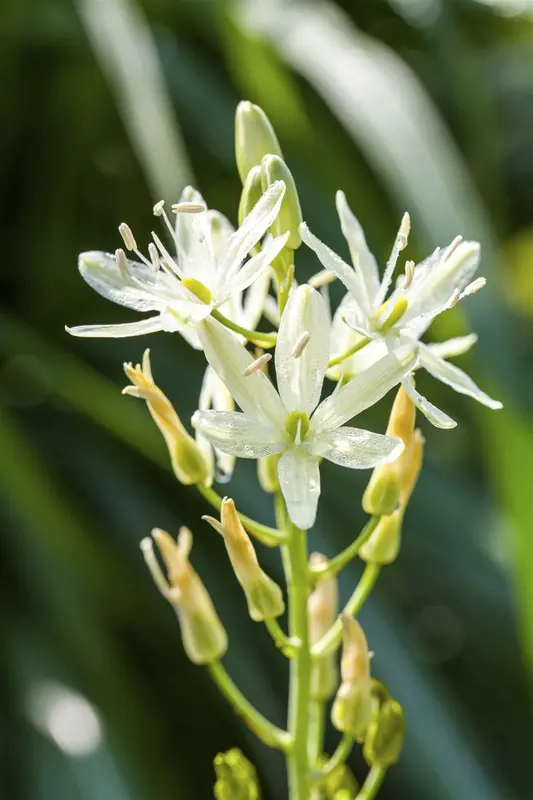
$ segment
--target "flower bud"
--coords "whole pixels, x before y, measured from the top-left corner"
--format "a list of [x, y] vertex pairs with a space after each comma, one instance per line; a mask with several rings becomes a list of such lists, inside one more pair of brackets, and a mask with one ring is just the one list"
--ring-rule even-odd
[[[329, 630], [336, 620], [338, 609], [338, 595], [337, 582], [335, 576], [326, 576], [317, 580], [316, 587], [309, 597], [308, 602], [309, 633], [311, 646], [315, 645]], [[311, 698], [326, 702], [333, 694], [338, 685], [338, 676], [335, 653], [333, 652], [315, 659], [312, 666], [311, 683]], [[313, 553], [310, 558], [310, 568], [315, 569], [328, 563], [328, 559], [320, 553]]]
[[399, 504], [402, 488], [402, 471], [404, 467], [404, 454], [410, 443], [414, 429], [416, 414], [416, 408], [403, 387], [399, 387], [391, 412], [387, 429], [387, 435], [402, 438], [405, 448], [402, 454], [394, 462], [378, 465], [374, 470], [364, 493], [362, 503], [364, 510], [368, 513], [374, 515], [385, 515], [392, 514]]
[[180, 482], [187, 485], [201, 483], [207, 481], [212, 477], [211, 468], [201, 449], [193, 438], [187, 432], [169, 400], [159, 388], [154, 384], [150, 365], [149, 350], [144, 351], [142, 366], [138, 364], [134, 368], [131, 363], [124, 364], [124, 370], [133, 385], [125, 388], [123, 393], [145, 400], [151, 415], [165, 439], [168, 448], [174, 473]]
[[422, 466], [424, 439], [418, 428], [414, 433], [409, 444], [398, 460], [401, 464], [401, 488], [398, 508], [391, 515], [383, 515], [367, 541], [363, 544], [358, 555], [365, 561], [381, 564], [391, 564], [397, 557], [400, 549], [403, 520], [407, 505], [416, 484]]
[[334, 701], [331, 714], [332, 723], [336, 729], [351, 736], [361, 742], [371, 718], [372, 706], [370, 667], [370, 659], [366, 637], [359, 623], [351, 616], [343, 615], [342, 619], [343, 631], [343, 651], [341, 661], [341, 684]]
[[387, 698], [373, 715], [366, 734], [363, 750], [364, 758], [369, 766], [377, 766], [387, 768], [397, 762], [405, 739], [405, 719], [403, 710], [400, 704], [392, 698]]
[[258, 460], [257, 465], [258, 479], [261, 487], [266, 493], [273, 494], [280, 490], [278, 471], [279, 454], [272, 454], [259, 459]]
[[214, 795], [217, 800], [260, 800], [260, 793], [256, 770], [251, 763], [238, 748], [233, 748], [225, 753], [220, 753], [215, 757], [214, 764], [217, 779], [214, 788]]
[[283, 159], [278, 156], [269, 154], [264, 156], [261, 162], [261, 174], [263, 191], [278, 180], [284, 181], [286, 188], [279, 213], [270, 229], [273, 235], [278, 236], [289, 230], [290, 234], [286, 246], [293, 251], [300, 246], [302, 241], [299, 231], [299, 227], [302, 222], [302, 214], [298, 195], [293, 176]]
[[155, 556], [152, 539], [146, 538], [140, 543], [146, 563], [158, 588], [175, 610], [179, 621], [184, 649], [192, 662], [198, 664], [208, 664], [221, 658], [227, 650], [227, 637], [207, 590], [189, 562], [189, 555], [192, 545], [192, 533], [187, 529], [182, 527], [176, 543], [168, 533], [158, 529], [153, 529], [152, 534], [165, 564], [168, 578], [164, 576]]
[[237, 107], [235, 122], [235, 147], [237, 167], [242, 182], [244, 185], [249, 172], [254, 166], [258, 166], [265, 155], [272, 154], [282, 157], [282, 152], [274, 130], [264, 111], [258, 106], [248, 101], [241, 101]]
[[249, 171], [243, 186], [238, 212], [238, 217], [239, 225], [242, 225], [244, 220], [252, 210], [260, 199], [263, 193], [261, 171], [261, 166], [254, 166]]
[[245, 594], [250, 616], [254, 621], [262, 621], [280, 616], [284, 613], [285, 607], [282, 590], [260, 567], [254, 547], [239, 518], [233, 500], [229, 498], [224, 498], [221, 507], [221, 522], [207, 515], [202, 518], [208, 522], [223, 536], [226, 547], [234, 572]]

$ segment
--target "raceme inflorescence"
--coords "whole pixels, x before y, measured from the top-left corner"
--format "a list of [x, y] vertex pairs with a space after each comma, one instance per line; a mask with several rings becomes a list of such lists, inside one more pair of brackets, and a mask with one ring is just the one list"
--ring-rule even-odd
[[[165, 235], [154, 233], [144, 255], [127, 223], [118, 226], [124, 246], [113, 253], [85, 252], [78, 257], [81, 276], [104, 297], [145, 315], [133, 322], [67, 328], [72, 335], [90, 337], [132, 337], [162, 331], [179, 334], [208, 361], [190, 430], [154, 380], [148, 349], [138, 365], [123, 365], [130, 382], [123, 393], [144, 400], [166, 443], [176, 480], [195, 487], [218, 514], [202, 518], [220, 534], [252, 620], [265, 625], [282, 655], [291, 662], [287, 728], [279, 728], [247, 700], [222, 665], [229, 639], [207, 590], [191, 563], [192, 532], [182, 527], [176, 540], [159, 528], [141, 542], [142, 552], [157, 587], [177, 613], [185, 653], [195, 664], [204, 665], [238, 714], [264, 744], [284, 752], [290, 800], [371, 800], [379, 790], [388, 768], [399, 759], [405, 728], [402, 706], [372, 674], [367, 638], [356, 616], [384, 566], [396, 560], [400, 549], [404, 515], [422, 466], [424, 441], [416, 425], [417, 408], [437, 428], [454, 428], [455, 421], [416, 390], [414, 376], [418, 368], [494, 410], [502, 407], [447, 359], [465, 352], [477, 341], [474, 333], [436, 344], [421, 341], [435, 317], [482, 288], [486, 280], [474, 277], [480, 258], [480, 245], [459, 236], [418, 264], [408, 261], [398, 270], [400, 256], [407, 246], [411, 222], [405, 213], [382, 275], [343, 192], [337, 192], [336, 206], [351, 258], [351, 266], [314, 235], [303, 220], [297, 189], [270, 121], [259, 107], [242, 101], [236, 112], [236, 161], [243, 186], [236, 230], [222, 214], [209, 208], [199, 192], [187, 186], [169, 215], [162, 200], [153, 207]], [[361, 504], [369, 519], [360, 534], [335, 556], [308, 552], [307, 531], [314, 525], [321, 492], [321, 466], [325, 460], [344, 468], [372, 470]], [[276, 528], [239, 513], [237, 500], [219, 495], [213, 484], [230, 480], [238, 458], [257, 460], [259, 485], [274, 498]], [[219, 800], [251, 800], [261, 797], [255, 769], [238, 749], [216, 755], [214, 795]], [[385, 434], [358, 428], [356, 416], [397, 388]], [[366, 563], [360, 579], [344, 608], [338, 608], [337, 574], [356, 557]], [[253, 541], [281, 550], [286, 586], [284, 591], [262, 568]], [[295, 252], [304, 244], [314, 252], [324, 268], [305, 283], [295, 282]], [[346, 763], [357, 742], [370, 769], [360, 785]], [[334, 754], [324, 754], [324, 719], [331, 701], [331, 722], [341, 735]], [[328, 285], [338, 278], [347, 292], [332, 315]], [[269, 333], [257, 328], [264, 317], [271, 325]], [[334, 385], [333, 392], [323, 393], [326, 376]], [[287, 609], [288, 632], [280, 621]]]

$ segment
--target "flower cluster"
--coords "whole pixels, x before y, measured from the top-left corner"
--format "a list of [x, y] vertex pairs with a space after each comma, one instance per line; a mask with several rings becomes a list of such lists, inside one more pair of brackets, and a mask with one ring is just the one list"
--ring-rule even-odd
[[[321, 780], [323, 788], [350, 751], [336, 753], [325, 767], [320, 745], [313, 765], [307, 741], [307, 703], [326, 703], [339, 684], [334, 652], [344, 640], [340, 685], [333, 704], [332, 721], [347, 742], [361, 741], [369, 765], [384, 770], [397, 759], [403, 738], [403, 711], [382, 686], [372, 680], [366, 638], [354, 616], [380, 566], [397, 558], [404, 515], [422, 464], [423, 436], [415, 427], [416, 408], [438, 428], [453, 428], [457, 423], [416, 390], [413, 374], [418, 368], [492, 409], [502, 408], [448, 359], [467, 351], [477, 338], [472, 334], [436, 344], [420, 341], [435, 318], [484, 286], [484, 278], [474, 278], [480, 259], [480, 246], [459, 236], [418, 264], [406, 260], [392, 286], [400, 255], [407, 247], [411, 221], [405, 213], [382, 277], [359, 224], [341, 191], [336, 195], [337, 211], [353, 264], [349, 265], [311, 232], [303, 219], [296, 187], [270, 122], [258, 107], [241, 102], [236, 118], [236, 156], [243, 187], [236, 230], [220, 212], [211, 210], [196, 189], [185, 187], [170, 219], [161, 200], [152, 213], [162, 221], [169, 243], [154, 233], [144, 256], [126, 222], [118, 226], [124, 246], [111, 255], [100, 251], [80, 254], [79, 271], [88, 284], [107, 299], [150, 316], [126, 323], [67, 328], [72, 335], [90, 337], [129, 337], [162, 331], [178, 333], [208, 361], [190, 433], [153, 378], [148, 350], [139, 366], [124, 365], [131, 384], [123, 392], [144, 400], [166, 442], [174, 472], [180, 483], [194, 485], [221, 513], [221, 519], [203, 517], [221, 534], [252, 619], [266, 624], [279, 647], [295, 664], [295, 697], [288, 731], [280, 731], [251, 707], [232, 683], [219, 662], [227, 647], [226, 634], [205, 587], [189, 562], [192, 534], [183, 528], [177, 542], [157, 528], [153, 535], [169, 575], [165, 578], [150, 538], [143, 540], [142, 549], [157, 586], [177, 612], [186, 652], [195, 663], [210, 665], [214, 678], [244, 719], [265, 742], [287, 752], [291, 796], [304, 800]], [[342, 553], [330, 559], [315, 553], [308, 562], [304, 534], [315, 522], [321, 489], [320, 466], [323, 460], [352, 469], [374, 469], [361, 505], [371, 518], [360, 536]], [[236, 459], [258, 459], [262, 486], [276, 494], [278, 529], [268, 528], [238, 513], [233, 499], [219, 497], [212, 484], [231, 478]], [[283, 590], [261, 569], [249, 533], [269, 546], [284, 546], [291, 628], [287, 637], [276, 620], [285, 613]], [[338, 619], [335, 574], [358, 554], [369, 571]], [[351, 421], [399, 386], [386, 434], [354, 427]], [[226, 796], [230, 787], [255, 778], [240, 757], [219, 758], [218, 796]], [[295, 252], [303, 243], [315, 253], [324, 269], [306, 283], [295, 282]], [[337, 278], [345, 287], [345, 296], [332, 315], [326, 286]], [[337, 384], [324, 398], [325, 376]], [[264, 317], [274, 329], [269, 332], [257, 329]]]

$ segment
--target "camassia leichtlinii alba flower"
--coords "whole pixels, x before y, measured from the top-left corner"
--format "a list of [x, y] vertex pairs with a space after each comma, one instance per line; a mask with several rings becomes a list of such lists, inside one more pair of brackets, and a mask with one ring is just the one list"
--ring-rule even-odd
[[[351, 370], [358, 371], [402, 344], [419, 345], [419, 366], [456, 391], [470, 396], [492, 409], [500, 409], [502, 405], [482, 391], [467, 374], [444, 359], [449, 356], [458, 355], [468, 349], [476, 340], [475, 336], [462, 337], [437, 345], [425, 345], [419, 341], [437, 315], [456, 304], [460, 299], [477, 291], [486, 283], [484, 278], [473, 279], [480, 260], [480, 243], [463, 240], [459, 235], [446, 248], [438, 248], [418, 266], [408, 261], [396, 287], [387, 299], [400, 252], [406, 247], [410, 226], [409, 215], [404, 216], [381, 282], [376, 260], [369, 249], [361, 226], [349, 207], [343, 192], [338, 192], [336, 198], [342, 231], [347, 241], [353, 263], [353, 268], [311, 233], [305, 222], [300, 227], [303, 240], [316, 254], [325, 268], [339, 278], [348, 290], [335, 315], [332, 330], [332, 345], [341, 352], [366, 339], [372, 341], [352, 357]], [[412, 382], [407, 379], [402, 383], [415, 404], [435, 426], [445, 428], [455, 427], [455, 421], [417, 392]]]
[[193, 426], [222, 451], [244, 458], [258, 458], [273, 454], [281, 454], [278, 464], [280, 486], [291, 518], [298, 527], [308, 530], [314, 523], [320, 491], [319, 461], [321, 457], [350, 468], [365, 469], [398, 457], [403, 447], [402, 440], [343, 425], [347, 421], [375, 403], [413, 369], [417, 360], [416, 348], [403, 346], [381, 359], [359, 376], [337, 390], [319, 405], [324, 377], [329, 358], [329, 327], [326, 307], [320, 293], [305, 284], [292, 293], [281, 320], [275, 354], [278, 392], [261, 368], [264, 361], [255, 362], [252, 356], [233, 334], [214, 319], [206, 319], [197, 329], [207, 359], [231, 392], [242, 412], [198, 411], [193, 415]]

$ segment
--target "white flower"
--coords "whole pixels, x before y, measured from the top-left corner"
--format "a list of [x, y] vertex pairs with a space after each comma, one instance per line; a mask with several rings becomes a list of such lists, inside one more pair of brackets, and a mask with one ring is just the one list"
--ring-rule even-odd
[[[408, 214], [404, 217], [381, 282], [376, 261], [367, 245], [361, 225], [350, 210], [343, 192], [337, 192], [336, 201], [342, 231], [348, 243], [354, 267], [350, 266], [311, 233], [304, 222], [301, 226], [302, 239], [315, 252], [325, 269], [336, 275], [348, 289], [348, 293], [337, 310], [333, 325], [333, 343], [341, 352], [347, 342], [354, 344], [361, 336], [374, 340], [353, 359], [350, 367], [363, 368], [402, 344], [418, 345], [420, 357], [419, 364], [437, 379], [449, 385], [458, 392], [467, 394], [492, 409], [500, 409], [502, 405], [482, 391], [466, 373], [446, 361], [445, 357], [456, 355], [468, 349], [476, 340], [471, 336], [433, 346], [418, 342], [437, 315], [484, 285], [484, 279], [472, 280], [479, 263], [480, 247], [478, 242], [467, 242], [458, 237], [446, 248], [439, 248], [428, 258], [417, 266], [412, 262], [407, 262], [404, 276], [400, 277], [396, 288], [386, 301], [399, 253], [406, 247], [410, 224]], [[416, 391], [411, 381], [406, 379], [403, 384], [413, 401], [435, 426], [445, 428], [455, 427], [456, 422]], [[348, 325], [357, 333], [342, 331]]]
[[285, 191], [284, 183], [280, 180], [268, 188], [237, 231], [233, 232], [224, 216], [206, 209], [202, 196], [188, 186], [174, 210], [178, 213], [174, 230], [160, 202], [154, 207], [154, 214], [162, 216], [172, 236], [176, 258], [172, 256], [155, 233], [149, 247], [150, 260], [142, 255], [128, 226], [123, 223], [120, 228], [127, 249], [134, 251], [143, 263], [127, 260], [123, 250], [117, 250], [115, 256], [100, 252], [82, 253], [79, 258], [79, 270], [88, 284], [107, 299], [140, 312], [156, 311], [156, 315], [137, 322], [114, 325], [86, 325], [67, 329], [72, 335], [90, 337], [126, 337], [161, 331], [179, 331], [195, 346], [195, 336], [191, 328], [252, 284], [267, 268], [286, 243], [288, 233], [267, 241], [259, 253], [245, 261], [249, 253], [263, 237], [277, 216]]
[[344, 427], [344, 423], [376, 402], [414, 368], [418, 356], [412, 347], [403, 347], [381, 359], [368, 370], [341, 388], [318, 405], [329, 356], [328, 321], [326, 308], [321, 295], [309, 286], [301, 286], [292, 293], [281, 320], [275, 355], [276, 370], [279, 394], [264, 372], [254, 368], [257, 364], [238, 338], [212, 318], [206, 319], [198, 328], [198, 334], [208, 361], [229, 389], [242, 412], [196, 411], [193, 417], [193, 425], [219, 449], [232, 455], [245, 458], [258, 458], [271, 454], [281, 453], [278, 466], [280, 484], [292, 521], [300, 527], [308, 530], [314, 523], [320, 490], [319, 457], [350, 468], [373, 468], [376, 464], [396, 459], [403, 447], [401, 440], [350, 427]]

